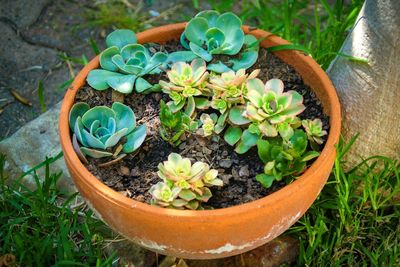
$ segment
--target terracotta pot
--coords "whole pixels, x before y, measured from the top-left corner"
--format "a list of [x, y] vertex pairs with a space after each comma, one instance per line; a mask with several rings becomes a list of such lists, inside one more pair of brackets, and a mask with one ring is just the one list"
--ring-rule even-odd
[[[87, 202], [108, 225], [124, 236], [150, 250], [163, 254], [192, 259], [209, 259], [225, 257], [245, 252], [264, 244], [281, 234], [299, 219], [306, 211], [317, 197], [326, 182], [332, 168], [335, 156], [335, 145], [338, 141], [340, 133], [341, 119], [340, 105], [334, 87], [325, 73], [313, 59], [297, 51], [281, 51], [274, 54], [292, 66], [300, 73], [304, 80], [314, 91], [323, 104], [324, 110], [330, 117], [330, 129], [328, 139], [323, 150], [318, 158], [300, 178], [271, 195], [249, 203], [228, 208], [203, 211], [187, 211], [166, 209], [153, 206], [130, 199], [113, 190], [105, 185], [89, 172], [79, 160], [73, 149], [68, 123], [68, 115], [78, 89], [84, 85], [88, 71], [99, 67], [99, 61], [98, 56], [89, 62], [77, 76], [66, 94], [62, 105], [59, 122], [60, 137], [66, 163], [76, 186]], [[137, 34], [140, 43], [150, 42], [163, 43], [169, 40], [178, 39], [186, 24], [180, 23], [154, 28]], [[261, 30], [254, 30], [250, 31], [248, 27], [244, 27], [245, 33], [250, 33], [259, 38], [271, 35], [260, 44], [264, 47], [287, 44], [285, 40]]]

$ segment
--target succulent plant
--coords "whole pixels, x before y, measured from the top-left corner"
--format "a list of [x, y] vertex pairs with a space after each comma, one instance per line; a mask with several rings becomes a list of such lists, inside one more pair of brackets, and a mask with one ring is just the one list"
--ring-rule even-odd
[[258, 155], [265, 165], [264, 168], [264, 173], [257, 175], [256, 178], [264, 187], [270, 187], [275, 180], [279, 181], [286, 176], [295, 176], [301, 174], [304, 170], [306, 166], [306, 162], [318, 156], [320, 154], [315, 151], [306, 152], [308, 142], [307, 141], [307, 136], [303, 130], [296, 129], [291, 138], [287, 141], [280, 139], [271, 139], [270, 141], [261, 139], [257, 140]]
[[163, 92], [169, 95], [173, 102], [169, 104], [174, 111], [175, 112], [183, 108], [187, 102], [188, 98], [206, 94], [205, 82], [209, 74], [206, 70], [206, 64], [204, 60], [200, 59], [194, 59], [190, 65], [184, 62], [178, 62], [172, 65], [171, 70], [166, 73], [169, 79], [169, 82], [163, 81], [159, 82]]
[[170, 106], [166, 104], [162, 99], [160, 102], [160, 111], [159, 115], [161, 124], [160, 130], [160, 134], [162, 138], [171, 144], [175, 146], [179, 145], [181, 141], [181, 136], [188, 132], [195, 132], [198, 127], [198, 123], [189, 116], [192, 110], [185, 110], [185, 112], [179, 111], [173, 112]]
[[152, 204], [155, 204], [163, 207], [174, 206], [174, 203], [176, 206], [180, 206], [179, 200], [177, 198], [182, 188], [176, 187], [171, 188], [167, 183], [162, 182], [158, 182], [158, 183], [151, 187], [149, 191], [153, 198], [152, 200]]
[[319, 119], [315, 119], [313, 120], [302, 120], [302, 125], [304, 128], [306, 132], [308, 139], [312, 142], [314, 142], [319, 145], [323, 143], [323, 139], [321, 137], [326, 135], [327, 133], [327, 131], [323, 130], [322, 126], [322, 121]]
[[209, 114], [203, 113], [200, 117], [201, 124], [202, 124], [200, 129], [196, 132], [199, 132], [197, 133], [205, 137], [212, 135], [214, 133], [216, 124], [218, 119], [218, 117], [215, 113]]
[[253, 36], [249, 35], [245, 35], [242, 29], [242, 22], [236, 15], [230, 12], [222, 14], [213, 10], [199, 12], [194, 18], [190, 20], [181, 36], [181, 42], [184, 47], [192, 51], [196, 55], [208, 62], [212, 61], [213, 55], [219, 54], [230, 55], [235, 55], [239, 54], [236, 59], [232, 59], [227, 62], [210, 63], [207, 68], [215, 72], [221, 73], [232, 69], [236, 71], [242, 68], [246, 69], [252, 66], [257, 60], [259, 47], [257, 39]]
[[234, 105], [237, 104], [245, 104], [245, 96], [247, 92], [246, 85], [246, 80], [255, 78], [259, 73], [259, 69], [253, 71], [249, 75], [245, 73], [245, 69], [241, 69], [236, 72], [232, 71], [225, 72], [220, 75], [214, 75], [210, 76], [209, 80], [206, 86], [213, 91], [213, 100], [211, 104], [213, 108], [218, 110], [222, 113], [224, 113]]
[[283, 82], [278, 79], [272, 79], [263, 84], [261, 80], [256, 78], [257, 79], [252, 79], [247, 82], [247, 97], [250, 102], [246, 108], [246, 116], [251, 120], [261, 122], [265, 120], [272, 124], [280, 123], [284, 121], [288, 118], [294, 117], [304, 111], [305, 107], [303, 104], [303, 98], [298, 92], [294, 91], [283, 92], [284, 86]]
[[168, 160], [158, 165], [158, 175], [163, 181], [153, 186], [150, 191], [153, 197], [152, 204], [158, 205], [164, 207], [183, 209], [184, 207], [190, 209], [196, 209], [201, 208], [201, 202], [207, 202], [212, 195], [208, 187], [209, 186], [223, 186], [223, 181], [217, 178], [218, 170], [210, 169], [208, 164], [201, 162], [197, 162], [192, 165], [188, 158], [183, 158], [178, 154], [172, 153], [168, 156]]
[[158, 52], [152, 55], [147, 48], [140, 44], [137, 44], [137, 39], [134, 32], [123, 29], [114, 31], [107, 36], [106, 41], [107, 48], [100, 55], [100, 65], [102, 69], [98, 69], [90, 71], [87, 78], [88, 84], [96, 90], [104, 90], [110, 87], [124, 94], [131, 93], [134, 89], [138, 92], [143, 92], [154, 87], [142, 77], [148, 74], [154, 74], [160, 72], [159, 66], [167, 61], [168, 56], [164, 53]]
[[71, 129], [79, 142], [82, 146], [78, 150], [85, 155], [96, 158], [108, 157], [115, 155], [109, 149], [113, 147], [125, 139], [119, 152], [127, 153], [131, 153], [138, 149], [145, 139], [146, 135], [146, 126], [142, 125], [136, 128], [136, 118], [134, 113], [130, 107], [118, 102], [113, 103], [111, 108], [104, 106], [98, 106], [90, 108], [88, 104], [81, 102], [77, 102], [71, 109], [69, 116], [69, 124]]

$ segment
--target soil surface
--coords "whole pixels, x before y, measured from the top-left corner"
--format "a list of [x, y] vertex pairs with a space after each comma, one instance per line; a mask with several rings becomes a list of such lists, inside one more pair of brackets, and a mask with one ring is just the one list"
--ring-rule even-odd
[[[125, 97], [125, 103], [133, 109], [136, 115], [138, 125], [147, 124], [147, 137], [139, 152], [128, 155], [116, 164], [106, 167], [101, 167], [97, 165], [110, 159], [95, 159], [88, 157], [89, 162], [86, 166], [97, 178], [113, 189], [129, 197], [139, 201], [149, 203], [151, 196], [148, 192], [151, 186], [162, 180], [157, 175], [157, 165], [161, 162], [166, 161], [170, 153], [174, 152], [191, 159], [192, 163], [196, 161], [202, 161], [208, 163], [210, 167], [218, 170], [219, 176], [225, 183], [222, 188], [212, 187], [213, 196], [204, 207], [222, 208], [237, 205], [256, 200], [274, 192], [285, 186], [285, 181], [275, 182], [270, 189], [263, 188], [256, 180], [255, 176], [263, 171], [264, 164], [259, 160], [255, 147], [243, 155], [239, 155], [234, 152], [234, 147], [230, 146], [222, 139], [218, 142], [192, 135], [185, 140], [177, 147], [173, 147], [159, 136], [160, 121], [158, 116], [160, 99], [169, 101], [168, 96], [161, 93], [156, 93], [144, 95], [134, 93]], [[323, 112], [321, 104], [309, 87], [304, 84], [299, 74], [290, 66], [271, 53], [267, 53], [266, 49], [260, 49], [259, 58], [257, 62], [249, 71], [260, 67], [261, 71], [258, 77], [265, 82], [269, 79], [276, 78], [283, 80], [286, 90], [295, 90], [302, 94], [307, 109], [299, 116], [303, 119], [312, 119], [318, 117], [322, 119], [325, 129], [329, 131], [328, 118]], [[78, 91], [76, 98], [77, 102], [82, 101], [88, 103], [91, 107], [99, 105], [112, 106], [112, 90], [97, 91], [87, 86]], [[170, 52], [175, 51], [180, 48], [177, 42], [171, 42], [161, 46], [153, 46], [157, 50], [164, 50]], [[168, 80], [164, 74], [148, 77], [149, 82], [156, 83], [161, 79]]]

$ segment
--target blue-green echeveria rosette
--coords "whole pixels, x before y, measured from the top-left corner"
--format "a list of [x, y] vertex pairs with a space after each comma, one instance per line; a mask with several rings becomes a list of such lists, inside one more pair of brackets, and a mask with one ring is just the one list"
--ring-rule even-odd
[[181, 36], [181, 44], [187, 49], [191, 50], [194, 54], [208, 62], [212, 61], [214, 55], [239, 55], [226, 62], [209, 63], [207, 68], [215, 72], [220, 73], [232, 70], [246, 69], [250, 67], [256, 62], [258, 55], [258, 43], [256, 38], [251, 35], [245, 35], [242, 29], [242, 22], [236, 15], [230, 12], [222, 14], [213, 10], [209, 10], [198, 13], [195, 18], [190, 20]]
[[124, 29], [119, 29], [109, 34], [106, 39], [107, 48], [101, 53], [99, 58], [101, 69], [91, 70], [88, 75], [87, 81], [90, 86], [97, 90], [104, 90], [110, 87], [117, 91], [126, 94], [130, 93], [134, 90], [140, 93], [152, 88], [153, 86], [142, 77], [149, 74], [155, 74], [160, 72], [159, 66], [166, 61], [168, 57], [165, 53], [157, 52], [152, 55], [147, 48], [140, 44], [137, 44], [137, 39], [134, 32]]
[[109, 150], [121, 141], [126, 140], [122, 145], [122, 153], [131, 153], [138, 149], [145, 139], [147, 130], [144, 124], [137, 127], [135, 114], [130, 107], [118, 102], [113, 103], [112, 107], [102, 106], [98, 106], [90, 108], [88, 104], [81, 102], [77, 102], [71, 109], [69, 116], [69, 124], [72, 131], [81, 145], [80, 150], [84, 155], [96, 158], [108, 157], [114, 155]]

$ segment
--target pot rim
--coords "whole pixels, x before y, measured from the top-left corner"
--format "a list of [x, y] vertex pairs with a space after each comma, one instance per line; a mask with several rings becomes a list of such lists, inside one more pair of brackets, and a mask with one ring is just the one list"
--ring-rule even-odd
[[[302, 185], [307, 183], [307, 178], [317, 174], [323, 165], [332, 163], [336, 155], [335, 145], [339, 140], [341, 124], [341, 112], [340, 108], [333, 109], [340, 106], [339, 100], [334, 87], [327, 75], [313, 59], [309, 56], [302, 54], [298, 51], [288, 50], [283, 53], [298, 53], [303, 60], [302, 63], [307, 65], [318, 76], [323, 80], [328, 81], [325, 85], [324, 93], [326, 94], [331, 109], [329, 119], [330, 127], [327, 140], [324, 147], [319, 156], [302, 175], [294, 181], [275, 192], [259, 199], [246, 203], [225, 208], [220, 208], [213, 210], [203, 210], [199, 211], [185, 210], [178, 210], [162, 208], [134, 200], [124, 196], [106, 185], [94, 176], [81, 162], [73, 149], [68, 121], [69, 112], [75, 101], [76, 92], [86, 83], [86, 78], [89, 71], [98, 67], [99, 61], [99, 55], [92, 59], [78, 74], [64, 96], [59, 117], [59, 129], [60, 141], [64, 154], [64, 159], [69, 162], [74, 172], [79, 173], [85, 178], [83, 182], [90, 187], [116, 205], [134, 208], [153, 215], [179, 217], [193, 217], [195, 220], [205, 216], [216, 217], [238, 215], [257, 209], [262, 206], [269, 205], [294, 194], [299, 190], [302, 190]], [[143, 39], [156, 35], [161, 31], [183, 30], [187, 22], [170, 24], [150, 29], [137, 34], [139, 42]], [[289, 42], [277, 36], [265, 31], [257, 29], [249, 31], [249, 27], [243, 26], [245, 32], [253, 33], [257, 33], [269, 36], [260, 44], [265, 46], [266, 42], [268, 41], [280, 44], [288, 44]]]

